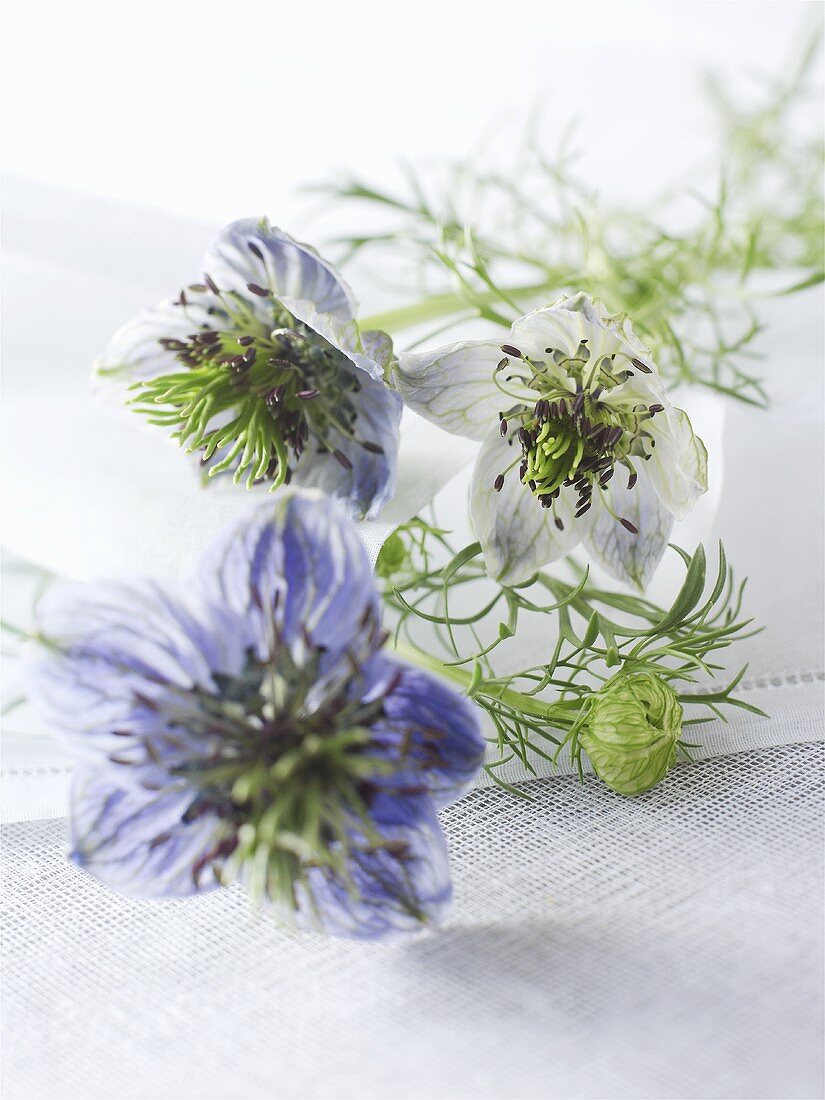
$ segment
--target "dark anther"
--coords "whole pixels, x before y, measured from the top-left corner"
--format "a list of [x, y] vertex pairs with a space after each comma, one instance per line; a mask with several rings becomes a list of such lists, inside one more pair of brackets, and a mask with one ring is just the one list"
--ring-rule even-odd
[[360, 445], [365, 450], [374, 454], [384, 454], [385, 452], [383, 447], [376, 443], [369, 441], [362, 441]]
[[352, 470], [352, 464], [348, 457], [339, 450], [336, 449], [332, 452], [334, 457], [345, 470]]
[[506, 436], [508, 428], [507, 422], [503, 417], [500, 421], [500, 433], [502, 437]]
[[653, 373], [652, 369], [638, 359], [636, 358], [631, 358], [631, 362], [637, 369], [646, 374], [651, 374]]
[[302, 400], [310, 400], [315, 398], [319, 395], [319, 391], [316, 389], [310, 389], [297, 392], [296, 397]]
[[594, 425], [589, 433], [590, 444], [596, 447], [600, 446], [601, 437], [609, 430], [606, 425], [602, 424]]
[[212, 291], [214, 294], [219, 295], [220, 293], [219, 289], [214, 281], [209, 274], [204, 274], [204, 280], [208, 289]]
[[509, 356], [515, 357], [520, 359], [523, 358], [522, 353], [520, 350], [512, 345], [504, 344], [501, 347], [502, 352]]
[[611, 467], [605, 474], [603, 474], [599, 480], [600, 487], [605, 487], [610, 480], [614, 474], [614, 468]]
[[664, 405], [658, 404], [653, 404], [649, 406], [649, 413], [654, 414], [664, 411]]
[[637, 472], [634, 469], [630, 474], [627, 485], [628, 490], [632, 489], [636, 483], [638, 476]]
[[496, 371], [500, 371], [509, 365], [509, 358], [503, 358], [497, 363]]
[[247, 242], [248, 249], [259, 259], [262, 260], [264, 259], [262, 250], [252, 241]]
[[244, 346], [248, 346], [254, 343], [254, 337], [249, 335], [238, 337], [237, 341], [239, 345]]
[[503, 474], [499, 474], [496, 478], [494, 483], [494, 487], [497, 492], [500, 492], [503, 487], [505, 479]]
[[625, 518], [621, 518], [620, 522], [623, 527], [631, 533], [638, 534], [638, 529], [635, 525]]
[[536, 487], [536, 483], [535, 481], [531, 479], [528, 483], [531, 492], [535, 492]]
[[579, 518], [588, 511], [591, 506], [591, 502], [589, 501], [578, 508], [574, 515], [574, 518]]
[[253, 294], [262, 297], [269, 297], [271, 292], [267, 289], [263, 288], [256, 284], [252, 283], [247, 283], [247, 289]]
[[560, 531], [564, 531], [564, 525], [562, 520], [558, 516], [554, 517], [554, 521], [556, 528]]

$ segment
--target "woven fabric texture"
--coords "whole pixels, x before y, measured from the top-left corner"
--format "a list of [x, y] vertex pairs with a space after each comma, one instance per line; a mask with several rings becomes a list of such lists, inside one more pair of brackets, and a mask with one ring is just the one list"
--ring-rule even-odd
[[678, 767], [660, 788], [629, 802], [592, 781], [563, 777], [525, 785], [530, 802], [495, 789], [477, 790], [442, 815], [451, 843], [456, 893], [455, 911], [445, 929], [392, 945], [359, 945], [285, 933], [265, 918], [252, 917], [242, 891], [230, 889], [185, 902], [137, 903], [117, 898], [67, 862], [65, 821], [22, 822], [5, 828], [4, 1100], [299, 1098], [457, 1098], [804, 1098], [821, 1096], [821, 968], [822, 748], [811, 744], [755, 751]]

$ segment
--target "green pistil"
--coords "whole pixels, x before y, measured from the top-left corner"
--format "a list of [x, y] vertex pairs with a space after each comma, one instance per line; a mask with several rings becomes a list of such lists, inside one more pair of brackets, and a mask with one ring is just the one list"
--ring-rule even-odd
[[[628, 367], [616, 372], [614, 356], [601, 356], [592, 362], [584, 340], [573, 357], [548, 347], [548, 360], [534, 361], [510, 344], [501, 345], [505, 357], [499, 364], [495, 375], [509, 368], [503, 382], [509, 382], [514, 378], [537, 394], [534, 406], [521, 401], [501, 416], [501, 434], [520, 444], [519, 479], [545, 508], [552, 508], [563, 488], [572, 486], [578, 494], [574, 516], [581, 517], [591, 506], [593, 491], [604, 491], [620, 464], [628, 470], [628, 488], [633, 488], [637, 476], [630, 457], [649, 459], [652, 442], [643, 424], [662, 408], [656, 405], [627, 404], [614, 396], [608, 403], [601, 397], [618, 387], [634, 372]], [[548, 369], [549, 362], [565, 370], [576, 390], [565, 388]], [[513, 463], [495, 479], [494, 488], [499, 492]], [[630, 521], [615, 517], [628, 530], [636, 532]], [[562, 520], [556, 516], [557, 527], [562, 528]], [[496, 380], [503, 393], [509, 392]], [[639, 368], [650, 373], [643, 363]]]
[[329, 453], [347, 470], [352, 464], [334, 442], [344, 437], [375, 453], [381, 449], [374, 443], [358, 439], [356, 396], [361, 384], [345, 355], [285, 311], [273, 306], [273, 328], [269, 328], [227, 295], [228, 309], [215, 311], [220, 328], [203, 327], [184, 340], [162, 339], [164, 349], [173, 353], [183, 369], [137, 384], [138, 395], [130, 403], [156, 425], [172, 429], [172, 435], [189, 453], [200, 451], [210, 477], [232, 470], [235, 482], [245, 479], [247, 486], [268, 479], [273, 489], [289, 481], [294, 467], [312, 438], [319, 453]]

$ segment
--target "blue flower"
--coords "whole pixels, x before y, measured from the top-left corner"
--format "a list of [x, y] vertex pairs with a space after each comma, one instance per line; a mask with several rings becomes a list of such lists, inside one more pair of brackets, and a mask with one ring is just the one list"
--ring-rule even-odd
[[29, 696], [78, 759], [72, 792], [72, 857], [96, 877], [129, 896], [156, 898], [196, 894], [236, 879], [294, 925], [352, 937], [377, 937], [441, 920], [451, 895], [447, 850], [435, 811], [464, 793], [480, 765], [484, 747], [472, 706], [444, 684], [384, 653], [379, 602], [366, 556], [341, 503], [297, 492], [258, 509], [224, 533], [206, 553], [190, 583], [64, 584], [53, 587], [40, 604], [38, 637], [26, 654]]
[[177, 296], [138, 316], [116, 333], [94, 367], [97, 381], [124, 390], [131, 406], [165, 429], [189, 452], [198, 452], [207, 475], [229, 474], [248, 485], [267, 481], [273, 489], [287, 482], [320, 489], [347, 502], [355, 518], [374, 517], [395, 492], [401, 399], [382, 380], [392, 361], [392, 341], [382, 332], [358, 332], [355, 298], [332, 266], [315, 252], [262, 219], [249, 218], [232, 223], [222, 231], [205, 258], [203, 282], [189, 285]]

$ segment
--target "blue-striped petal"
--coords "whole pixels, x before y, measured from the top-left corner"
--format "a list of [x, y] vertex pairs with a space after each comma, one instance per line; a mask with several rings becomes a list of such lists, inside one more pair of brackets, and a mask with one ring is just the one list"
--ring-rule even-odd
[[388, 938], [418, 930], [426, 924], [437, 925], [445, 919], [452, 897], [447, 845], [431, 801], [427, 798], [394, 796], [381, 799], [373, 808], [373, 816], [384, 846], [374, 846], [365, 838], [356, 838], [343, 875], [323, 866], [308, 869], [306, 885], [298, 887], [298, 909], [293, 918], [298, 927], [354, 939]]
[[[221, 231], [204, 259], [204, 269], [221, 290], [240, 295], [251, 310], [264, 322], [272, 322], [273, 301], [281, 304], [295, 317], [345, 351], [358, 346], [358, 333], [354, 322], [357, 306], [353, 293], [331, 264], [326, 261], [310, 246], [296, 241], [281, 229], [270, 225], [266, 218], [245, 218], [229, 224]], [[250, 284], [270, 293], [268, 298], [249, 290]]]
[[[295, 468], [292, 480], [295, 485], [317, 489], [342, 500], [350, 516], [357, 520], [375, 518], [395, 493], [398, 470], [399, 428], [403, 405], [399, 397], [382, 382], [362, 374], [359, 391], [354, 397], [357, 413], [355, 428], [356, 438], [352, 438], [331, 427], [324, 441], [345, 457], [344, 465], [333, 453], [319, 453], [317, 440], [311, 437], [307, 451]], [[372, 445], [365, 449], [363, 442]]]
[[362, 661], [375, 647], [381, 611], [368, 558], [342, 503], [311, 493], [294, 492], [258, 508], [224, 531], [206, 552], [197, 569], [197, 582], [208, 601], [227, 607], [250, 623], [256, 635], [259, 655], [264, 660], [278, 644], [288, 645], [294, 658], [302, 662], [314, 650], [324, 652], [322, 663], [327, 670], [344, 656]]
[[437, 807], [449, 805], [464, 794], [477, 775], [483, 761], [485, 743], [481, 734], [476, 710], [468, 700], [437, 678], [417, 668], [400, 663], [380, 653], [365, 667], [365, 698], [383, 697], [383, 715], [372, 728], [372, 737], [385, 755], [397, 765], [398, 771], [384, 780], [388, 786], [402, 786], [407, 783], [424, 784]]
[[96, 878], [127, 896], [141, 898], [161, 898], [182, 897], [210, 890], [219, 884], [213, 870], [219, 868], [224, 858], [221, 842], [228, 835], [220, 819], [208, 813], [197, 813], [196, 792], [185, 784], [176, 784], [160, 790], [149, 790], [139, 786], [119, 787], [109, 771], [81, 766], [75, 770], [71, 792], [72, 859]]

